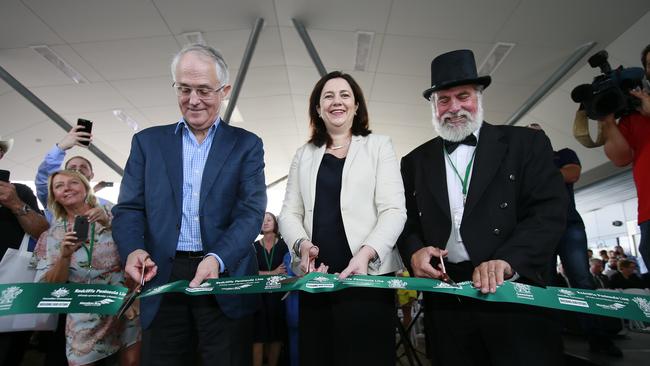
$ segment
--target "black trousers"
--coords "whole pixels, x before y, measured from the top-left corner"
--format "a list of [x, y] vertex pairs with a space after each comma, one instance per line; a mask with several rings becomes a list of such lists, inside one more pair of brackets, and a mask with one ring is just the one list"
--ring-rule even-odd
[[299, 306], [299, 357], [301, 366], [322, 365], [335, 365], [339, 366], [352, 365], [394, 366], [396, 362], [395, 349], [395, 290], [359, 288], [352, 288], [332, 293], [311, 294], [300, 291]]
[[[239, 319], [228, 318], [220, 309], [214, 295], [194, 296], [164, 293], [160, 308], [150, 327], [143, 332], [142, 364], [149, 366], [166, 365], [195, 366], [200, 358], [201, 365], [228, 365], [235, 366], [252, 364], [253, 324], [252, 315]], [[191, 280], [194, 276], [201, 258], [181, 258], [177, 257], [174, 262], [170, 282], [181, 280]]]
[[[532, 366], [563, 365], [563, 345], [561, 335], [561, 325], [554, 313], [548, 309], [517, 304], [488, 302], [459, 296], [435, 293], [424, 293], [425, 316], [424, 320], [427, 340], [427, 353], [434, 365], [471, 366], [475, 365], [512, 366]], [[456, 281], [463, 281], [471, 278], [472, 266], [468, 261], [459, 265], [447, 264], [449, 276]]]

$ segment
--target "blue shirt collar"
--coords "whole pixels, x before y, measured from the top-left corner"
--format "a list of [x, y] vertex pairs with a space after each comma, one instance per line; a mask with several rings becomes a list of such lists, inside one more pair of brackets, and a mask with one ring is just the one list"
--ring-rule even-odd
[[[174, 134], [177, 134], [179, 130], [183, 127], [187, 127], [187, 122], [183, 119], [185, 118], [181, 118], [177, 124], [174, 131]], [[219, 117], [218, 116], [215, 122], [210, 128], [210, 129], [209, 133], [213, 133], [217, 128], [221, 122], [221, 118]]]

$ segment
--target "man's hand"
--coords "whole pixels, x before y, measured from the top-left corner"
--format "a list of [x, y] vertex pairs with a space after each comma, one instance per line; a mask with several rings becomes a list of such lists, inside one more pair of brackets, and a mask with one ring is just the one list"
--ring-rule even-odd
[[630, 94], [637, 98], [641, 101], [641, 106], [636, 109], [643, 115], [647, 117], [650, 117], [650, 94], [641, 89], [642, 90], [632, 90], [631, 89]]
[[219, 263], [216, 258], [211, 255], [207, 255], [201, 262], [198, 266], [195, 276], [192, 280], [189, 285], [191, 287], [198, 287], [204, 280], [209, 279], [215, 279], [219, 277]]
[[81, 144], [81, 142], [87, 142], [91, 141], [92, 137], [90, 133], [86, 132], [79, 131], [79, 129], [83, 129], [85, 126], [76, 125], [69, 131], [61, 141], [57, 144], [59, 148], [65, 151], [75, 146], [88, 147], [85, 145]]
[[311, 272], [315, 271], [315, 260], [318, 256], [319, 251], [318, 247], [314, 245], [311, 241], [307, 240], [303, 240], [300, 244], [300, 259], [301, 259], [299, 268], [305, 273]]
[[477, 267], [474, 270], [472, 277], [473, 285], [483, 293], [495, 293], [497, 287], [503, 284], [504, 280], [512, 277], [514, 273], [509, 263], [503, 260], [491, 260], [482, 263]]
[[128, 255], [125, 267], [126, 274], [135, 282], [139, 283], [143, 272], [143, 266], [144, 268], [144, 282], [150, 281], [157, 273], [157, 266], [146, 251], [141, 249], [137, 249]]
[[8, 208], [13, 211], [20, 209], [24, 204], [19, 198], [17, 194], [15, 186], [11, 183], [0, 181], [0, 205]]
[[418, 277], [441, 279], [443, 276], [443, 272], [433, 267], [430, 262], [432, 257], [436, 257], [442, 259], [442, 257], [446, 256], [448, 252], [432, 246], [427, 246], [416, 251], [411, 257], [411, 266], [413, 270], [413, 276]]
[[352, 257], [348, 265], [339, 275], [339, 279], [344, 279], [351, 275], [359, 274], [363, 275], [367, 275], [368, 271], [368, 264], [371, 260], [377, 256], [376, 251], [371, 247], [367, 245], [363, 245], [359, 251]]

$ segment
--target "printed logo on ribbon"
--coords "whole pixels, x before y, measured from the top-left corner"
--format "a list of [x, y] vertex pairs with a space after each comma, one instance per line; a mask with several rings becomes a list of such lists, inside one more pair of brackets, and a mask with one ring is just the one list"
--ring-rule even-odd
[[559, 294], [572, 297], [576, 295], [575, 292], [565, 289], [559, 289], [558, 292]]
[[281, 282], [279, 282], [285, 278], [282, 276], [272, 276], [266, 279], [266, 283], [264, 288], [265, 290], [272, 289], [276, 289], [281, 287]]
[[645, 315], [650, 317], [650, 302], [646, 299], [639, 297], [635, 297], [631, 300], [634, 302], [638, 305], [641, 310]]
[[308, 281], [305, 285], [306, 288], [313, 288], [311, 289], [320, 288], [334, 288], [334, 283], [330, 282], [329, 278], [322, 276], [318, 276], [320, 277], [316, 277], [309, 282]]
[[602, 304], [596, 303], [595, 305], [604, 309], [615, 311], [617, 311], [623, 308], [625, 308], [625, 305], [620, 303], [616, 303], [616, 302], [612, 304]]
[[0, 310], [6, 310], [12, 307], [13, 301], [24, 291], [20, 287], [16, 286], [11, 286], [1, 292], [0, 298]]
[[515, 295], [519, 298], [529, 300], [534, 300], [534, 297], [532, 293], [531, 287], [530, 285], [514, 282], [512, 284], [515, 291]]
[[400, 289], [405, 289], [407, 286], [407, 282], [404, 281], [399, 279], [392, 279], [388, 281], [388, 286], [389, 288]]
[[562, 304], [566, 305], [582, 307], [589, 308], [589, 306], [587, 302], [582, 300], [567, 298], [558, 296], [558, 301]]
[[114, 302], [114, 300], [110, 299], [105, 299], [101, 300], [88, 302], [80, 302], [79, 304], [80, 306], [95, 307], [99, 307], [105, 305], [110, 304]]
[[211, 286], [209, 282], [205, 282], [201, 284], [200, 283], [199, 287], [192, 288], [188, 287], [185, 290], [185, 291], [190, 293], [203, 292], [209, 292], [213, 291], [214, 288], [212, 287]]
[[62, 287], [62, 288], [57, 289], [52, 292], [51, 295], [52, 296], [56, 298], [59, 298], [66, 297], [69, 295], [69, 291], [65, 288]]

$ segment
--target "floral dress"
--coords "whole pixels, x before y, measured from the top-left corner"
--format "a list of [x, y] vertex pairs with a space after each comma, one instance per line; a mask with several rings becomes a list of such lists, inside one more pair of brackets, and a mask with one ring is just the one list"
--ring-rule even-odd
[[[122, 321], [113, 316], [81, 313], [72, 313], [67, 315], [65, 332], [66, 336], [66, 353], [69, 365], [81, 365], [91, 363], [109, 356], [119, 351], [121, 347], [126, 347], [137, 342], [141, 339], [141, 331], [138, 318]], [[102, 227], [99, 223], [95, 223], [94, 237], [95, 241], [92, 252], [92, 267], [88, 267], [88, 252], [81, 246], [71, 257], [68, 282], [81, 283], [103, 284], [124, 286], [124, 277], [116, 244], [114, 243], [110, 229]], [[71, 230], [70, 225], [62, 220], [55, 220], [48, 231], [42, 234], [35, 248], [32, 262], [36, 266], [37, 273], [35, 281], [44, 281], [45, 274], [52, 269], [60, 256], [60, 248], [66, 229]]]

